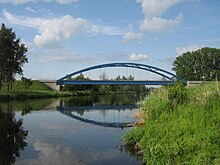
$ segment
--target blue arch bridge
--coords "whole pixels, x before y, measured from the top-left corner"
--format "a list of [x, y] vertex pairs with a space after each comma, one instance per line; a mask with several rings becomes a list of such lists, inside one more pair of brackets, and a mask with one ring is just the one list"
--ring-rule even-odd
[[[90, 67], [74, 72], [61, 78], [56, 81], [57, 85], [78, 85], [76, 84], [85, 85], [168, 85], [172, 84], [176, 81], [180, 81], [185, 83], [185, 80], [179, 77], [172, 73], [160, 68], [153, 66], [144, 64], [134, 63], [106, 63], [108, 64], [103, 64]], [[153, 73], [162, 77], [163, 78], [167, 79], [165, 80], [156, 81], [152, 80], [119, 80], [121, 81], [115, 80], [75, 80], [69, 79], [73, 76], [89, 71], [97, 69], [106, 68], [122, 68], [120, 67], [128, 68], [132, 68], [139, 69], [144, 71]]]

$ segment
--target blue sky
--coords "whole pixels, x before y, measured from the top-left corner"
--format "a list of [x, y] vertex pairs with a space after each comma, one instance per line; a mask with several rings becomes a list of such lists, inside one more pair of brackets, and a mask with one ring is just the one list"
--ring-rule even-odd
[[[28, 51], [27, 56], [30, 62], [24, 66], [24, 76], [34, 79], [57, 79], [71, 72], [93, 65], [112, 62], [135, 62], [153, 65], [171, 71], [173, 61], [175, 57], [187, 51], [194, 51], [206, 46], [211, 47], [220, 48], [220, 0], [0, 0], [0, 23], [4, 22], [8, 28], [10, 26], [28, 47]], [[110, 70], [109, 77], [113, 76], [112, 73], [119, 74], [118, 70]]]

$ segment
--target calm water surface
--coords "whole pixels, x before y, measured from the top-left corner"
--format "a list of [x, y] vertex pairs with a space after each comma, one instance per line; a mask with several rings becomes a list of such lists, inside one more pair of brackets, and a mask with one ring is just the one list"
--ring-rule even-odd
[[125, 126], [134, 121], [132, 115], [137, 109], [135, 106], [140, 98], [133, 95], [113, 95], [109, 96], [79, 97], [64, 99], [40, 99], [25, 101], [17, 101], [1, 103], [0, 106], [0, 117], [1, 123], [0, 128], [1, 132], [0, 137], [0, 164], [33, 165], [112, 165], [116, 164], [123, 165], [132, 165], [141, 164], [141, 161], [136, 157], [131, 156], [130, 154], [123, 149], [121, 139], [130, 128]]

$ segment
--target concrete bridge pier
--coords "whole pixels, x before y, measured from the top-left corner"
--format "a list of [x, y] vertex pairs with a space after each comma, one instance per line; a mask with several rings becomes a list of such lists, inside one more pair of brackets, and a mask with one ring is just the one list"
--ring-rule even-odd
[[57, 82], [56, 80], [40, 80], [40, 82], [44, 84], [50, 88], [51, 89], [55, 91], [60, 91], [60, 85], [57, 85], [56, 81]]

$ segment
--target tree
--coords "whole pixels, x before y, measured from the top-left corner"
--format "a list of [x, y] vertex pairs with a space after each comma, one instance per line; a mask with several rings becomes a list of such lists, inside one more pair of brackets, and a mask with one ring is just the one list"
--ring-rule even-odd
[[[93, 87], [90, 85], [66, 85], [62, 87], [62, 90], [65, 91], [84, 91], [89, 90]], [[89, 80], [89, 78], [84, 76], [82, 73], [80, 74], [74, 78], [69, 77], [68, 80], [85, 80], [83, 81]]]
[[26, 89], [29, 89], [33, 83], [34, 82], [30, 81], [32, 80], [24, 77], [21, 77], [21, 81], [22, 81]]
[[186, 80], [209, 81], [214, 80], [217, 78], [219, 81], [220, 77], [220, 49], [206, 47], [199, 50], [190, 52], [183, 53], [181, 56], [176, 57], [176, 58], [173, 64], [173, 69], [179, 77], [183, 78]]
[[15, 80], [15, 76], [16, 74], [23, 75], [23, 68], [22, 70], [23, 64], [28, 62], [28, 60], [25, 54], [27, 51], [27, 49], [24, 43], [21, 43], [21, 42], [20, 38], [17, 38], [15, 32], [12, 31], [12, 29], [8, 28], [7, 29], [3, 23], [0, 30], [0, 89], [1, 87], [3, 82], [6, 82], [8, 86], [8, 90], [11, 90], [12, 86], [12, 82]]

